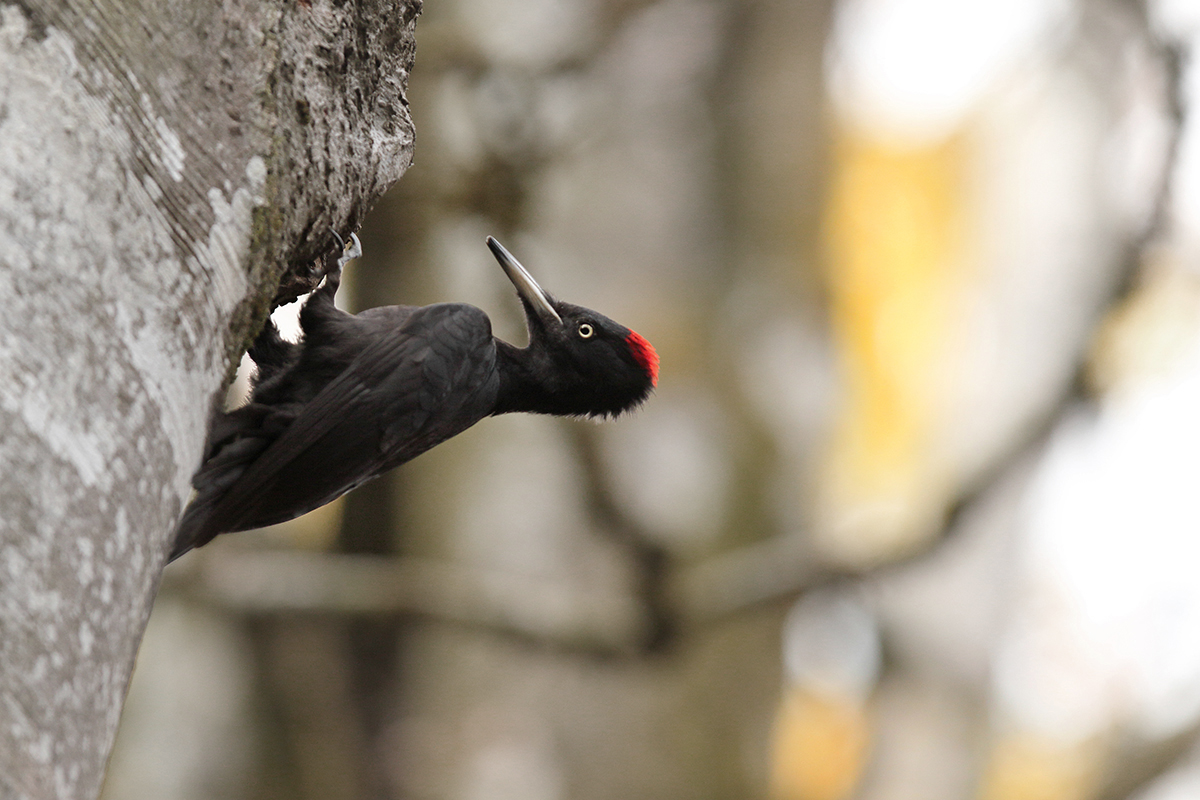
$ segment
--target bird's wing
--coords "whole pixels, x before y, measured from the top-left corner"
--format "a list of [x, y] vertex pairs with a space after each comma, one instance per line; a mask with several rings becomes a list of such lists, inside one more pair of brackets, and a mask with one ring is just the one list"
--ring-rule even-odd
[[245, 468], [219, 497], [192, 504], [179, 528], [173, 558], [221, 533], [258, 527], [290, 519], [323, 504], [465, 429], [490, 412], [498, 382], [490, 323], [483, 311], [465, 304], [440, 304], [417, 309], [395, 332], [376, 337], [337, 378], [330, 382], [297, 414], [293, 422]]

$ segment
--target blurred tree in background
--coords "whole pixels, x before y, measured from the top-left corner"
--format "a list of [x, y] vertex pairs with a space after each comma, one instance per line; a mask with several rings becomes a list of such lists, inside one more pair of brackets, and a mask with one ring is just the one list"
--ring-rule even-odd
[[358, 798], [580, 800], [592, 798], [1001, 799], [1200, 796], [1187, 756], [1200, 715], [1198, 440], [1194, 417], [1200, 346], [1200, 166], [1184, 93], [1199, 91], [1188, 56], [1200, 22], [1186, 2], [875, 0], [447, 0], [426, 5], [409, 93], [418, 132], [416, 164], [364, 224], [364, 255], [346, 278], [354, 306], [459, 300], [487, 309], [503, 339], [522, 341], [520, 309], [482, 241], [496, 234], [550, 291], [628, 323], [656, 345], [664, 363], [658, 392], [639, 414], [605, 424], [526, 417], [491, 419], [329, 508], [263, 533], [225, 537], [169, 571], [145, 642], [106, 789], [108, 798]]

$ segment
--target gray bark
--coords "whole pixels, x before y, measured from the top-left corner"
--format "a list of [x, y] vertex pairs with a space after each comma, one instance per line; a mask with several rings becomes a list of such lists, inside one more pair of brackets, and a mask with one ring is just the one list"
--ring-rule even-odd
[[329, 240], [328, 228], [351, 229], [411, 161], [413, 130], [404, 97], [420, 0], [228, 0], [222, 3], [32, 1], [0, 5], [0, 475], [0, 798], [90, 798], [97, 795], [135, 656], [177, 517], [186, 503], [205, 434], [206, 418], [232, 363], [258, 327], [285, 271], [300, 278]]

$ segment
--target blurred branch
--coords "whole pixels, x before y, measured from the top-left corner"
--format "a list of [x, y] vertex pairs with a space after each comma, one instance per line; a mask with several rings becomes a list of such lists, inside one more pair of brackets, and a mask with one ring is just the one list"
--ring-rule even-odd
[[569, 425], [569, 431], [585, 475], [587, 499], [594, 519], [627, 551], [637, 574], [637, 591], [653, 627], [645, 645], [648, 649], [665, 643], [678, 628], [693, 628], [743, 611], [766, 602], [794, 596], [832, 573], [817, 560], [804, 534], [785, 533], [688, 564], [672, 564], [666, 550], [635, 519], [625, 513], [615, 495], [601, 457], [595, 427], [586, 425]]
[[167, 573], [166, 581], [227, 609], [248, 614], [297, 613], [366, 614], [372, 615], [415, 614], [471, 625], [487, 627], [567, 647], [606, 652], [629, 652], [646, 639], [647, 615], [633, 596], [588, 590], [530, 576], [425, 559], [280, 551], [242, 551], [235, 553], [211, 552], [191, 574]]
[[[212, 551], [192, 571], [172, 570], [165, 574], [166, 585], [240, 614], [418, 615], [466, 625], [486, 627], [570, 649], [634, 656], [664, 642], [652, 635], [665, 624], [636, 593], [598, 591], [531, 576], [428, 559], [286, 551]], [[682, 628], [693, 628], [733, 615], [766, 602], [790, 597], [837, 574], [802, 556], [803, 537], [785, 536], [713, 557], [674, 572], [662, 582], [662, 615], [669, 608], [669, 622]]]
[[807, 536], [800, 534], [783, 534], [764, 541], [736, 548], [682, 567], [670, 576], [667, 586], [667, 594], [678, 613], [683, 626], [694, 627], [728, 617], [764, 603], [793, 597], [816, 584], [835, 577], [838, 573], [821, 562], [811, 551]]

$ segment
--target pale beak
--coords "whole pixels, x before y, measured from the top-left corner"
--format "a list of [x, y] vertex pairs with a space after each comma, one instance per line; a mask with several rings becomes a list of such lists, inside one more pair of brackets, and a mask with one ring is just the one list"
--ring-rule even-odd
[[516, 289], [524, 304], [535, 313], [546, 326], [552, 323], [562, 326], [562, 319], [551, 304], [546, 294], [520, 263], [494, 238], [490, 236], [486, 239], [488, 246]]

